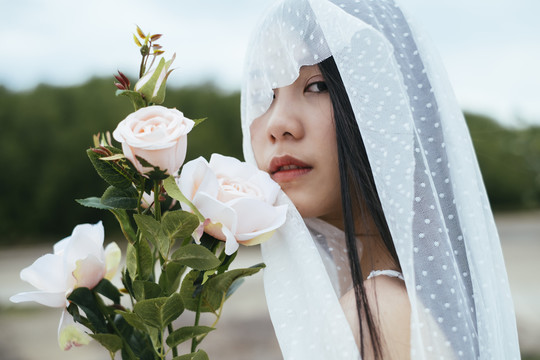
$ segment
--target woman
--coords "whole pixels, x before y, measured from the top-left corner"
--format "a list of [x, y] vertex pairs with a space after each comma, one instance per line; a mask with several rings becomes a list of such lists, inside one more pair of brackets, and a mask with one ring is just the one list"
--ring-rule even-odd
[[392, 0], [280, 0], [271, 8], [255, 32], [246, 59], [246, 71], [242, 94], [242, 117], [245, 158], [271, 174], [286, 192], [279, 201], [292, 204], [286, 225], [262, 247], [265, 264], [265, 290], [272, 320], [285, 359], [390, 359], [519, 358], [515, 321], [498, 237], [466, 126], [436, 57]]

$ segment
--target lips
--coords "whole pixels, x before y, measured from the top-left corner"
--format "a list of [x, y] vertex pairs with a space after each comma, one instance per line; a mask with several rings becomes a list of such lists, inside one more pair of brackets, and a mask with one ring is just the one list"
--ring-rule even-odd
[[303, 162], [293, 157], [287, 155], [284, 156], [273, 158], [270, 164], [269, 171], [270, 175], [276, 182], [280, 183], [287, 182], [295, 180], [304, 175], [308, 173], [313, 169], [310, 165]]

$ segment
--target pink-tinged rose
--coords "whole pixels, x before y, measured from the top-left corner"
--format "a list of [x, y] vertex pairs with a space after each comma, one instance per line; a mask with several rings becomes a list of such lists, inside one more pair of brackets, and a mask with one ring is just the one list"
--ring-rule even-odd
[[[241, 162], [234, 158], [213, 154], [209, 162], [201, 157], [185, 164], [177, 181], [179, 188], [187, 199], [192, 202], [207, 220], [204, 224], [204, 231], [221, 240], [226, 241], [225, 252], [229, 255], [236, 251], [239, 243], [246, 245], [255, 245], [267, 240], [285, 221], [286, 217], [287, 205], [273, 206], [281, 187], [271, 179], [269, 175], [250, 164]], [[182, 209], [189, 211], [187, 204], [182, 204]]]
[[[100, 222], [94, 225], [90, 224], [84, 224], [76, 226], [71, 235], [55, 244], [53, 254], [46, 254], [39, 258], [31, 265], [20, 272], [21, 279], [33, 285], [38, 291], [25, 292], [13, 295], [10, 299], [14, 303], [33, 301], [51, 307], [65, 308], [68, 304], [67, 298], [75, 288], [82, 287], [94, 288], [103, 278], [111, 279], [115, 274], [120, 263], [121, 255], [119, 247], [113, 242], [103, 249], [104, 233], [103, 224]], [[59, 328], [59, 344], [65, 350], [69, 344], [83, 344], [86, 337], [80, 334], [82, 328], [65, 323], [71, 317], [63, 314]]]
[[139, 109], [129, 115], [119, 123], [113, 134], [114, 139], [122, 143], [122, 149], [125, 156], [136, 168], [143, 175], [151, 172], [154, 168], [143, 166], [137, 158], [137, 156], [170, 175], [176, 174], [184, 162], [187, 148], [187, 134], [193, 129], [194, 121], [184, 117], [183, 113], [175, 109], [171, 109], [157, 105]]

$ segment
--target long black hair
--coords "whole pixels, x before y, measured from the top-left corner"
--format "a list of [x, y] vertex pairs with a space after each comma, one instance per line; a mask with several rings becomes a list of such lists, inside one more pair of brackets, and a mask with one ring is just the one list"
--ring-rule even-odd
[[333, 109], [337, 143], [344, 228], [350, 268], [360, 324], [360, 352], [364, 358], [364, 341], [365, 337], [363, 333], [362, 318], [365, 318], [375, 359], [382, 359], [382, 353], [381, 338], [369, 307], [366, 292], [363, 285], [363, 278], [357, 248], [357, 241], [355, 235], [355, 219], [364, 219], [372, 218], [383, 242], [396, 264], [400, 264], [397, 255], [376, 188], [371, 168], [366, 151], [347, 92], [334, 59], [330, 57], [319, 64], [319, 68], [326, 82]]

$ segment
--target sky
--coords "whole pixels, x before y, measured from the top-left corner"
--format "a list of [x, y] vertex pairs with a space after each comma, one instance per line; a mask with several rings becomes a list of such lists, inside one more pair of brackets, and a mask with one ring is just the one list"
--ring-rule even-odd
[[[159, 42], [166, 49], [166, 59], [175, 52], [177, 56], [169, 83], [173, 87], [212, 81], [227, 90], [238, 90], [240, 86], [243, 58], [250, 32], [260, 15], [272, 0], [91, 0], [23, 0], [11, 1], [3, 0], [0, 16], [0, 84], [14, 91], [26, 91], [41, 83], [63, 86], [79, 84], [94, 76], [107, 77], [120, 70], [128, 74], [136, 74], [140, 58], [131, 36], [137, 24], [146, 32], [165, 34]], [[425, 30], [438, 50], [462, 109], [492, 116], [505, 125], [540, 124], [540, 22], [536, 20], [540, 10], [540, 0], [400, 0], [419, 27]]]

